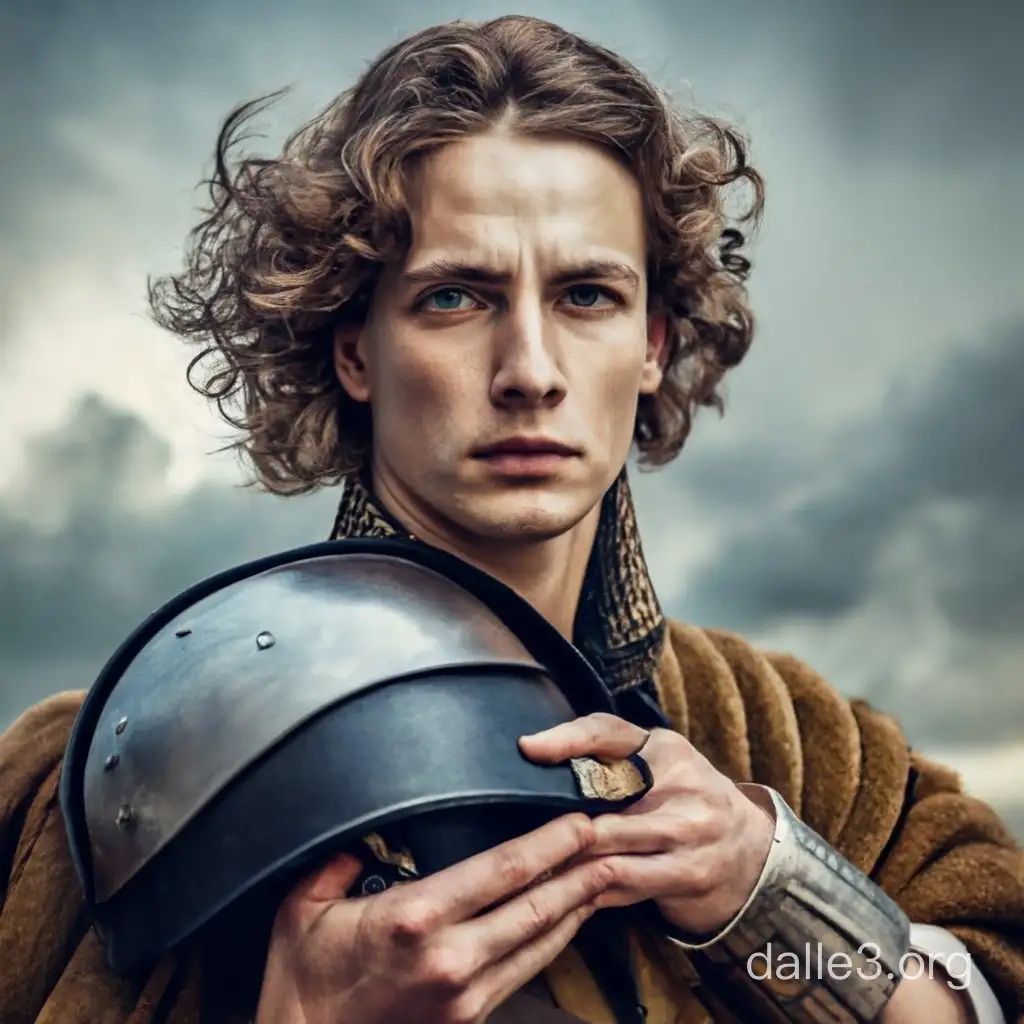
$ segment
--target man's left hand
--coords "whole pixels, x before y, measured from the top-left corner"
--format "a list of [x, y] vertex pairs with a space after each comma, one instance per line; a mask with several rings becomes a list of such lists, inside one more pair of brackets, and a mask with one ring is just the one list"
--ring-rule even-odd
[[728, 778], [719, 772], [681, 735], [661, 728], [648, 732], [614, 715], [596, 713], [520, 739], [521, 752], [534, 763], [560, 764], [572, 757], [589, 756], [602, 760], [623, 758], [641, 752], [653, 775], [653, 786], [643, 798], [621, 812], [595, 817], [598, 839], [583, 855], [585, 859], [604, 858], [614, 866], [614, 883], [597, 902], [598, 907], [625, 906], [653, 899], [668, 921], [688, 933], [713, 935], [740, 911], [755, 887], [772, 844], [774, 822]]

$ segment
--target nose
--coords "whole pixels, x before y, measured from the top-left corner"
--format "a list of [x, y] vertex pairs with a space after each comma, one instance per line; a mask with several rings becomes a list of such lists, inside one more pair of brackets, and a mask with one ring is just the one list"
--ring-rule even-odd
[[497, 366], [492, 382], [491, 397], [494, 404], [507, 408], [554, 408], [566, 397], [567, 381], [558, 359], [552, 325], [546, 324], [544, 312], [539, 303], [525, 303], [509, 310], [498, 336]]

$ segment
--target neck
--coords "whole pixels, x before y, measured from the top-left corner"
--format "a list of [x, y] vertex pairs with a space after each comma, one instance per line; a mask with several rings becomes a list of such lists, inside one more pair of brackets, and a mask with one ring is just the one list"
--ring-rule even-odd
[[536, 539], [494, 539], [471, 534], [450, 521], [443, 521], [390, 481], [389, 475], [374, 468], [373, 491], [386, 511], [412, 535], [421, 541], [455, 555], [503, 582], [526, 600], [571, 641], [584, 580], [600, 519], [600, 504], [596, 505], [582, 520], [569, 530], [555, 537]]
[[[443, 547], [506, 581], [562, 629], [591, 661], [614, 694], [653, 680], [664, 644], [665, 622], [645, 561], [627, 478], [624, 471], [589, 518], [560, 542], [536, 542], [527, 552], [523, 544], [496, 546], [465, 537], [452, 526], [432, 524], [432, 517], [401, 498], [401, 493], [387, 487], [388, 507], [361, 474], [347, 476], [331, 531], [332, 539], [410, 535]], [[580, 569], [589, 551], [585, 572]]]

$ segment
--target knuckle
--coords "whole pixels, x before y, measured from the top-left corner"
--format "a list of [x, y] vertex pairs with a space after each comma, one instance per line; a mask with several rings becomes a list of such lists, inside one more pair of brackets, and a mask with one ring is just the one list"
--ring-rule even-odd
[[712, 893], [719, 883], [720, 869], [716, 864], [708, 860], [701, 860], [692, 865], [687, 874], [687, 887], [694, 896], [704, 896]]
[[590, 845], [596, 839], [596, 830], [592, 819], [581, 812], [568, 815], [563, 819], [566, 825], [571, 832], [575, 847], [581, 850]]
[[586, 889], [590, 895], [595, 895], [610, 887], [616, 883], [618, 876], [615, 859], [608, 857], [596, 860], [589, 865]]
[[726, 831], [726, 817], [719, 808], [711, 805], [706, 804], [700, 806], [693, 812], [691, 820], [691, 834], [699, 841], [706, 843], [719, 839]]
[[661, 728], [651, 729], [651, 742], [671, 750], [675, 753], [689, 757], [697, 753], [696, 749], [688, 739], [674, 730]]
[[461, 994], [467, 985], [472, 973], [470, 958], [462, 951], [450, 945], [441, 945], [428, 952], [423, 958], [420, 965], [420, 977], [431, 988], [438, 991], [455, 995]]
[[531, 881], [535, 873], [535, 868], [531, 863], [523, 846], [517, 844], [500, 848], [495, 851], [497, 860], [497, 869], [501, 875], [519, 887]]
[[618, 727], [622, 722], [617, 717], [606, 712], [597, 712], [585, 719], [587, 739], [591, 742], [595, 742]]
[[691, 819], [680, 815], [667, 816], [660, 824], [658, 830], [662, 839], [676, 846], [686, 845], [692, 840]]
[[529, 935], [544, 930], [550, 923], [553, 916], [549, 908], [542, 899], [534, 891], [524, 894], [523, 914]]
[[394, 942], [403, 945], [419, 944], [429, 937], [436, 927], [438, 920], [438, 912], [433, 905], [423, 900], [404, 900], [397, 903], [387, 914], [385, 920], [385, 930]]

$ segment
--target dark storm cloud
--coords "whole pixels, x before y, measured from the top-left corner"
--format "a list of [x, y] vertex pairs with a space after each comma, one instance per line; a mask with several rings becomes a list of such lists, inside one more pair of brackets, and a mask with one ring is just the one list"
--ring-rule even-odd
[[151, 611], [189, 584], [223, 568], [267, 553], [323, 539], [330, 527], [332, 495], [285, 501], [236, 487], [209, 484], [154, 505], [154, 497], [163, 493], [169, 450], [143, 423], [90, 397], [63, 428], [35, 441], [28, 453], [29, 476], [0, 500], [0, 730], [27, 705], [57, 690], [87, 687], [112, 651]]
[[[684, 464], [680, 480], [711, 512], [723, 479], [750, 480], [747, 464], [755, 460], [762, 493], [747, 504], [749, 518], [723, 534], [717, 557], [693, 581], [692, 599], [702, 612], [746, 628], [762, 628], [792, 616], [831, 617], [851, 609], [867, 597], [875, 567], [887, 544], [899, 531], [914, 530], [931, 565], [939, 604], [952, 626], [989, 631], [1020, 628], [1024, 621], [1024, 464], [1021, 454], [1024, 435], [1024, 325], [1016, 325], [986, 345], [960, 350], [936, 372], [889, 393], [869, 420], [845, 427], [818, 451], [825, 461], [801, 479], [790, 470], [771, 474], [772, 454], [739, 446], [707, 470], [696, 464], [691, 481]], [[774, 477], [778, 489], [768, 494]]]

